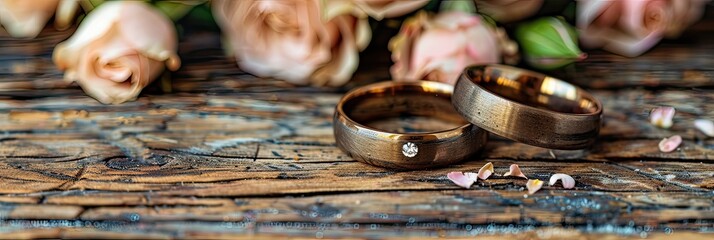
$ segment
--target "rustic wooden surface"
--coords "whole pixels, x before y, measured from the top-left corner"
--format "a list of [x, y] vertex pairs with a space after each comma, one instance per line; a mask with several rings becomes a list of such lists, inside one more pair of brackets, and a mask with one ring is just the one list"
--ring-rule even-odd
[[[0, 45], [0, 238], [248, 238], [264, 237], [355, 238], [446, 237], [523, 238], [611, 239], [623, 237], [672, 238], [712, 238], [714, 230], [714, 141], [693, 128], [692, 120], [700, 118], [714, 119], [714, 21], [708, 20], [690, 29], [681, 40], [664, 42], [641, 58], [629, 59], [591, 50], [589, 60], [555, 74], [591, 89], [605, 106], [604, 125], [599, 141], [592, 149], [576, 151], [551, 151], [509, 141], [493, 136], [482, 156], [448, 168], [406, 172], [396, 172], [365, 165], [351, 159], [335, 148], [331, 125], [332, 110], [345, 89], [321, 89], [292, 86], [278, 80], [255, 78], [236, 69], [235, 63], [223, 57], [220, 49], [207, 49], [201, 46], [219, 46], [217, 35], [199, 34], [181, 43], [183, 66], [169, 86], [151, 85], [138, 101], [115, 106], [100, 105], [75, 86], [61, 81], [62, 74], [53, 67], [50, 57], [53, 45], [72, 34], [46, 29], [37, 40], [15, 40], [2, 35]], [[574, 191], [550, 186], [531, 196], [524, 195], [525, 180], [496, 176], [468, 190], [460, 189], [444, 176], [451, 171], [475, 171], [487, 162], [493, 162], [497, 173], [505, 173], [510, 163], [518, 163], [528, 176], [546, 180], [552, 173], [569, 173], [578, 181]], [[649, 109], [662, 104], [676, 107], [675, 125], [669, 131], [656, 128], [646, 122]], [[364, 62], [353, 84], [387, 78], [388, 56]], [[671, 153], [660, 153], [656, 147], [660, 139], [678, 133], [684, 138], [683, 146]]]

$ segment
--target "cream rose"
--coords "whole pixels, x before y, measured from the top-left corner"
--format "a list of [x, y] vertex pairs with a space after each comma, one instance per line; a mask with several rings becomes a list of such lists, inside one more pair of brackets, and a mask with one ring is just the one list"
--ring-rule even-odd
[[676, 36], [686, 27], [701, 17], [706, 1], [692, 0], [636, 0], [620, 1], [598, 0], [578, 0], [577, 5], [577, 26], [581, 30], [580, 39], [584, 47], [595, 48], [601, 47], [608, 51], [625, 56], [632, 57], [640, 55], [654, 46], [665, 36]]
[[79, 6], [76, 0], [0, 0], [0, 23], [12, 37], [25, 38], [33, 38], [37, 36], [44, 27], [49, 19], [54, 15], [55, 17], [55, 26], [59, 29], [64, 29], [70, 26], [77, 10]]
[[104, 3], [89, 13], [72, 37], [56, 46], [53, 55], [54, 62], [60, 69], [65, 71], [65, 79], [77, 82], [87, 94], [106, 104], [116, 104], [136, 99], [142, 89], [158, 76], [163, 71], [165, 66], [171, 70], [176, 70], [180, 65], [180, 60], [176, 53], [177, 47], [177, 37], [173, 24], [162, 13], [145, 3], [137, 1], [118, 2], [113, 1]]
[[679, 36], [684, 30], [692, 24], [698, 21], [702, 16], [706, 8], [706, 4], [711, 0], [679, 0], [677, 1], [671, 1], [671, 9], [673, 17], [667, 24], [665, 32], [665, 37], [670, 38], [675, 38]]
[[378, 20], [385, 18], [396, 17], [412, 12], [426, 5], [430, 0], [352, 0], [356, 6], [370, 16]]
[[295, 0], [273, 1], [247, 0], [236, 1], [218, 0], [212, 2], [214, 15], [227, 40], [230, 54], [234, 54], [241, 69], [262, 77], [275, 77], [297, 84], [340, 86], [350, 79], [358, 64], [358, 52], [365, 48], [370, 38], [370, 30], [365, 15], [350, 8], [350, 2], [345, 1]]
[[486, 15], [500, 22], [512, 22], [524, 19], [534, 15], [540, 10], [544, 2], [543, 0], [474, 0], [478, 9], [479, 13]]
[[502, 51], [517, 51], [515, 44], [511, 42], [507, 48], [502, 47], [503, 43], [500, 38], [497, 30], [485, 24], [479, 16], [460, 12], [446, 12], [433, 16], [421, 12], [414, 17], [406, 20], [402, 26], [398, 35], [390, 41], [389, 48], [392, 52], [392, 58], [395, 64], [390, 68], [393, 79], [400, 81], [410, 81], [423, 79], [454, 84], [465, 67], [475, 64], [497, 63], [501, 62]]

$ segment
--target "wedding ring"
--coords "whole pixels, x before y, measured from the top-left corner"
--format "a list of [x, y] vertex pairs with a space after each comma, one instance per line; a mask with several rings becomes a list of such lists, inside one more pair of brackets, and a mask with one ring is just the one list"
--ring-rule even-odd
[[348, 92], [337, 105], [334, 116], [334, 134], [337, 146], [353, 158], [359, 161], [377, 166], [395, 169], [420, 169], [447, 165], [467, 159], [481, 150], [487, 141], [487, 132], [469, 123], [458, 114], [450, 102], [454, 86], [442, 83], [422, 81], [416, 82], [404, 82], [386, 81], [365, 86]]
[[457, 111], [470, 122], [485, 130], [509, 139], [540, 147], [556, 149], [580, 149], [585, 148], [593, 144], [599, 132], [601, 122], [602, 106], [600, 102], [590, 94], [578, 87], [561, 80], [538, 73], [514, 67], [499, 65], [480, 65], [466, 68], [456, 83], [452, 99], [452, 103]]

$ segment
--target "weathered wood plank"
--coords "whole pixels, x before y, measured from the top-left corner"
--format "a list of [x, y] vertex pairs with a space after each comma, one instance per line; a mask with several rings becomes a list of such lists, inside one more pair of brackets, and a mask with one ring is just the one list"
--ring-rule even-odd
[[78, 218], [83, 210], [83, 208], [78, 206], [62, 205], [26, 205], [8, 205], [4, 206], [0, 213], [1, 216], [4, 216], [4, 219], [38, 219], [45, 220], [52, 219], [57, 220], [74, 219]]
[[[590, 233], [569, 228], [545, 227], [536, 230], [524, 228], [520, 226], [472, 226], [470, 231], [463, 229], [453, 229], [446, 227], [427, 229], [419, 227], [413, 227], [406, 230], [402, 227], [382, 226], [378, 229], [357, 229], [351, 230], [349, 226], [344, 226], [337, 224], [325, 224], [303, 223], [292, 224], [290, 229], [271, 226], [260, 226], [257, 231], [256, 228], [236, 227], [232, 225], [212, 223], [177, 222], [172, 223], [143, 224], [142, 227], [131, 225], [117, 230], [98, 227], [84, 227], [80, 228], [62, 227], [50, 229], [18, 230], [14, 232], [5, 233], [0, 239], [26, 239], [49, 238], [92, 239], [165, 239], [185, 238], [190, 239], [306, 239], [376, 239], [432, 238], [471, 239], [475, 238], [488, 240], [509, 239], [572, 239], [595, 240], [626, 239], [639, 239], [643, 238], [652, 239], [710, 239], [710, 234], [687, 231], [638, 231], [634, 229], [613, 227], [598, 229]], [[622, 233], [604, 233], [614, 230]]]
[[[0, 174], [6, 182], [0, 186], [1, 193], [29, 193], [53, 190], [62, 190], [155, 191], [162, 195], [177, 196], [244, 196], [366, 191], [375, 189], [388, 190], [457, 189], [445, 176], [449, 171], [477, 171], [486, 161], [472, 161], [442, 169], [407, 172], [396, 172], [355, 162], [316, 163], [287, 160], [264, 160], [206, 157], [187, 157], [181, 154], [166, 153], [142, 160], [133, 160], [123, 157], [87, 162], [64, 161], [47, 163], [26, 163], [22, 161], [5, 160], [0, 167]], [[702, 191], [712, 187], [706, 184], [694, 186], [672, 184], [665, 179], [655, 179], [627, 168], [603, 162], [555, 161], [524, 161], [519, 163], [524, 172], [529, 176], [546, 180], [553, 173], [569, 173], [578, 180], [577, 189], [602, 191]], [[497, 176], [477, 185], [482, 188], [517, 189], [524, 187], [525, 180]], [[499, 174], [506, 172], [512, 160], [488, 159], [494, 163]], [[707, 182], [710, 174], [689, 175], [690, 181]], [[680, 163], [686, 166], [701, 167], [701, 163]]]
[[[233, 199], [215, 198], [167, 197], [151, 194], [135, 193], [75, 192], [79, 195], [52, 195], [47, 197], [47, 207], [56, 204], [72, 204], [86, 208], [78, 218], [66, 215], [68, 221], [63, 224], [106, 224], [113, 226], [103, 230], [129, 231], [133, 234], [144, 232], [137, 225], [155, 225], [143, 230], [170, 234], [175, 237], [187, 234], [210, 234], [220, 227], [226, 228], [219, 234], [273, 234], [287, 231], [294, 236], [310, 235], [322, 231], [323, 237], [338, 236], [388, 236], [404, 230], [413, 231], [414, 236], [428, 236], [439, 233], [456, 236], [489, 235], [504, 231], [509, 234], [520, 232], [539, 232], [538, 225], [565, 229], [578, 234], [596, 234], [600, 232], [637, 236], [664, 233], [669, 234], [693, 231], [708, 232], [714, 219], [714, 193], [669, 192], [653, 193], [640, 192], [616, 193], [569, 190], [546, 190], [527, 197], [521, 191], [503, 190], [447, 190], [443, 191], [413, 191], [337, 194], [284, 198], [239, 198]], [[206, 224], [203, 229], [187, 221], [200, 220], [194, 224]], [[109, 198], [119, 198], [123, 201], [106, 202]], [[14, 223], [11, 217], [2, 224]], [[662, 211], [662, 206], [671, 209]]]
[[[147, 88], [137, 101], [115, 106], [103, 105], [84, 95], [76, 85], [61, 81], [62, 75], [51, 63], [52, 46], [72, 33], [47, 29], [35, 40], [16, 40], [0, 34], [0, 232], [0, 238], [126, 238], [149, 239], [184, 238], [356, 238], [449, 237], [524, 238], [612, 239], [623, 237], [683, 238], [688, 239], [707, 238], [714, 228], [714, 140], [693, 129], [693, 119], [714, 119], [713, 75], [712, 15], [676, 41], [665, 41], [644, 56], [632, 59], [590, 50], [590, 59], [553, 74], [592, 89], [605, 107], [604, 123], [598, 143], [590, 149], [575, 151], [554, 151], [515, 143], [493, 135], [483, 154], [469, 161], [445, 168], [406, 172], [397, 172], [368, 166], [352, 160], [335, 147], [331, 125], [334, 106], [347, 88], [388, 78], [389, 57], [381, 45], [372, 48], [376, 61], [365, 61], [351, 83], [343, 89], [298, 87], [276, 79], [260, 79], [243, 72], [217, 48], [218, 35], [213, 33], [181, 41], [182, 69], [172, 74], [171, 93], [165, 93], [155, 84]], [[524, 197], [524, 179], [501, 177], [510, 163], [518, 163], [528, 176], [545, 180], [553, 173], [569, 173], [578, 181], [574, 191], [548, 186], [534, 195]], [[475, 171], [488, 161], [495, 163], [497, 175], [464, 191], [444, 177], [449, 171]], [[648, 124], [648, 111], [661, 104], [677, 108], [674, 127], [664, 130]], [[656, 148], [660, 138], [679, 134], [686, 140], [676, 152], [662, 153]]]
[[[48, 134], [53, 133], [57, 141], [68, 138], [59, 136], [67, 133], [80, 138], [98, 139], [84, 144], [77, 138], [71, 146], [89, 145], [80, 148], [85, 151], [103, 153], [110, 148], [116, 148], [116, 141], [130, 135], [137, 139], [125, 142], [142, 143], [132, 147], [227, 157], [254, 157], [257, 142], [263, 146], [257, 157], [314, 161], [340, 159], [345, 157], [333, 146], [331, 123], [332, 109], [340, 95], [327, 94], [320, 98], [306, 98], [303, 93], [282, 94], [274, 100], [236, 99], [228, 95], [189, 98], [169, 96], [156, 97], [125, 106], [110, 108], [100, 105], [79, 108], [75, 105], [47, 105], [45, 101], [9, 101], [4, 111], [0, 109], [0, 129], [12, 133], [5, 136], [1, 148], [6, 157], [21, 157], [11, 149], [24, 148], [29, 155], [47, 156], [49, 149], [65, 151], [67, 156], [82, 156], [79, 152], [72, 152], [60, 143], [54, 143]], [[712, 159], [712, 141], [694, 128], [692, 123], [695, 118], [714, 118], [714, 110], [708, 102], [714, 100], [714, 94], [707, 92], [676, 91], [654, 92], [644, 90], [627, 90], [618, 92], [598, 92], [606, 107], [605, 124], [602, 130], [601, 141], [592, 149], [581, 151], [549, 151], [519, 144], [511, 144], [494, 141], [484, 156], [488, 158], [534, 159], [551, 159], [553, 155], [571, 159], [601, 160], [605, 159], [634, 158], [708, 160]], [[650, 125], [647, 120], [648, 109], [663, 103], [682, 103], [686, 95], [693, 98], [675, 107], [679, 110], [673, 128], [669, 130], [658, 129]], [[667, 154], [660, 153], [656, 147], [658, 139], [680, 133], [686, 140], [680, 151]], [[77, 133], [87, 134], [80, 137]]]
[[691, 162], [693, 163], [673, 162], [632, 161], [623, 161], [616, 164], [625, 166], [647, 176], [673, 183], [683, 186], [697, 188], [714, 189], [714, 165], [710, 164]]

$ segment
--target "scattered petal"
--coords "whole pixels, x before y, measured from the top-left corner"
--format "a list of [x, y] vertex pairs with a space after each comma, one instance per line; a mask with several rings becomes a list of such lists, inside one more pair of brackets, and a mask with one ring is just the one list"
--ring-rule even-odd
[[671, 127], [672, 125], [672, 119], [675, 113], [675, 109], [672, 107], [658, 107], [654, 109], [653, 109], [650, 114], [650, 122], [654, 125], [661, 128], [667, 129]]
[[470, 179], [471, 179], [475, 182], [474, 183], [478, 181], [477, 173], [471, 172], [464, 172], [464, 175]]
[[703, 119], [698, 119], [694, 121], [694, 123], [695, 127], [706, 135], [710, 137], [714, 137], [714, 124], [711, 120]]
[[682, 140], [681, 136], [677, 135], [675, 135], [668, 138], [664, 138], [659, 144], [659, 150], [666, 153], [674, 151], [677, 147], [681, 144]]
[[530, 179], [526, 184], [527, 189], [529, 194], [533, 194], [539, 190], [540, 190], [544, 182], [540, 180], [536, 179]]
[[569, 189], [573, 188], [575, 185], [575, 180], [570, 176], [566, 174], [561, 174], [560, 173], [552, 175], [549, 181], [549, 185], [552, 186], [559, 180], [561, 180], [561, 182], [564, 188]]
[[478, 172], [478, 178], [484, 180], [491, 176], [494, 171], [493, 163], [489, 162], [483, 166]]
[[447, 178], [449, 179], [457, 185], [468, 189], [473, 184], [477, 181], [477, 178], [475, 173], [469, 172], [464, 173], [462, 172], [451, 172], [447, 174]]
[[511, 164], [510, 167], [509, 172], [508, 172], [503, 176], [512, 176], [521, 177], [527, 179], [528, 179], [528, 177], [524, 175], [517, 164]]

